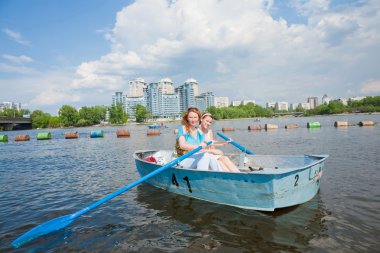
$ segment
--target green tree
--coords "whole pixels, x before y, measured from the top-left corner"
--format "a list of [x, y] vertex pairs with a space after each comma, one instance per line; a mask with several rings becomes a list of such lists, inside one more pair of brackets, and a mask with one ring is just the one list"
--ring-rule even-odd
[[128, 121], [128, 117], [125, 111], [124, 107], [122, 103], [116, 103], [116, 105], [112, 105], [110, 108], [110, 117], [109, 122], [113, 124], [120, 124], [125, 123]]
[[145, 107], [142, 105], [139, 104], [134, 107], [136, 118], [136, 122], [144, 122], [147, 118], [149, 116], [149, 112], [146, 107]]
[[56, 128], [60, 127], [61, 124], [60, 119], [59, 117], [53, 116], [55, 117], [50, 117], [49, 119], [48, 126], [51, 128]]
[[78, 111], [74, 107], [67, 105], [63, 105], [59, 110], [58, 114], [61, 122], [63, 125], [64, 126], [75, 126], [77, 122], [79, 119], [79, 115]]
[[35, 128], [45, 128], [49, 127], [49, 124], [51, 116], [49, 113], [44, 113], [43, 111], [39, 110], [34, 110], [31, 115], [32, 121], [32, 127]]
[[82, 107], [79, 111], [79, 117], [80, 123], [78, 120], [78, 126], [83, 126], [90, 125], [99, 124], [100, 122], [105, 120], [105, 116], [107, 111], [107, 107], [103, 106], [96, 106], [92, 107]]

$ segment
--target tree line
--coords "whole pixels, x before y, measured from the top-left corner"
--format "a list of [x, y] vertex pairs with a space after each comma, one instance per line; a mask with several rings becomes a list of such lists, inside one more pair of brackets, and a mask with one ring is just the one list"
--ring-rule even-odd
[[[74, 127], [89, 126], [99, 124], [105, 121], [108, 113], [108, 122], [112, 124], [125, 124], [129, 118], [122, 103], [118, 103], [110, 106], [103, 106], [83, 107], [78, 110], [74, 107], [69, 105], [63, 105], [58, 112], [58, 116], [53, 116], [40, 110], [36, 110], [32, 112], [26, 109], [17, 110], [13, 109], [6, 109], [0, 112], [0, 116], [13, 117], [22, 117], [29, 114], [32, 119], [32, 124], [33, 128], [46, 128], [69, 127]], [[380, 112], [380, 96], [367, 97], [359, 101], [355, 101], [350, 99], [346, 106], [342, 102], [332, 101], [327, 104], [320, 105], [313, 109], [307, 110], [298, 107], [296, 110], [282, 111], [277, 111], [272, 108], [264, 108], [258, 105], [251, 103], [245, 105], [233, 106], [218, 108], [214, 106], [208, 107], [206, 111], [211, 113], [215, 119], [253, 118], [264, 117], [272, 117], [281, 112], [302, 112], [306, 116], [331, 114], [352, 113], [356, 113], [361, 112], [365, 113]], [[135, 112], [136, 122], [144, 122], [152, 117], [147, 108], [141, 105], [136, 105], [133, 109]]]

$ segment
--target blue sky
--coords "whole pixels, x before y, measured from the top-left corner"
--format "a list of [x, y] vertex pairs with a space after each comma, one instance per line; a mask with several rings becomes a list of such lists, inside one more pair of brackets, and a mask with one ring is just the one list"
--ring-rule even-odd
[[73, 0], [0, 0], [0, 102], [10, 101], [22, 103], [22, 107], [32, 110], [39, 109], [54, 115], [62, 105], [67, 104], [77, 107], [99, 105], [110, 105], [112, 96], [115, 91], [127, 92], [129, 80], [138, 77], [144, 78], [146, 82], [156, 82], [165, 77], [171, 78], [176, 88], [190, 78], [198, 80], [201, 92], [213, 91], [216, 96], [228, 96], [231, 100], [254, 99], [260, 106], [272, 101], [305, 102], [308, 96], [322, 97], [325, 93], [334, 98], [344, 97], [380, 95], [380, 2], [375, 0], [336, 1], [322, 0], [277, 1], [273, 0], [242, 1], [224, 0], [194, 0], [190, 1], [142, 0], [135, 1]]

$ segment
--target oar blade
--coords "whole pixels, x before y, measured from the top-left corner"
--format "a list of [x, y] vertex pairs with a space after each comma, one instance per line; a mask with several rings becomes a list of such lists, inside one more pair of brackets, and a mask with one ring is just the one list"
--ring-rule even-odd
[[61, 216], [48, 221], [37, 226], [27, 232], [12, 242], [12, 246], [16, 248], [39, 237], [55, 231], [63, 228], [73, 222], [73, 219], [71, 218], [72, 214], [68, 214], [70, 215]]

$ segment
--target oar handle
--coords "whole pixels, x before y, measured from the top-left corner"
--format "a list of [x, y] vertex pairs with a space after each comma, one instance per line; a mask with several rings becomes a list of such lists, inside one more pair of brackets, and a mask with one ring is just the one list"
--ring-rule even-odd
[[[189, 157], [202, 149], [202, 146], [200, 146], [187, 153], [168, 163], [162, 167], [144, 176], [130, 184], [108, 195], [102, 199], [94, 203], [87, 207], [80, 210], [75, 213], [72, 214], [71, 218], [74, 219], [93, 209], [106, 202], [110, 200], [124, 192], [130, 189], [147, 180], [156, 175], [169, 168], [174, 166], [183, 160]], [[211, 141], [210, 141], [206, 143], [207, 146], [211, 144], [213, 142]]]
[[230, 141], [230, 143], [242, 151], [248, 154], [253, 155], [254, 153], [242, 146], [234, 141], [231, 141], [231, 139], [218, 132], [217, 131], [217, 135], [227, 141]]

